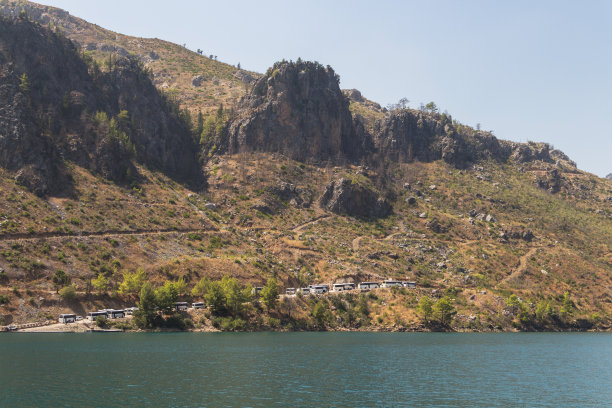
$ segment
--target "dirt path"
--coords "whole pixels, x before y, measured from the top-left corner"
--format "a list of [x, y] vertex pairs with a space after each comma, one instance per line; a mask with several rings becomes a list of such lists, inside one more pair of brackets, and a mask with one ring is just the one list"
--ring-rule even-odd
[[92, 237], [111, 237], [129, 235], [158, 235], [176, 233], [186, 233], [208, 231], [218, 231], [214, 228], [211, 229], [199, 228], [197, 229], [142, 229], [125, 231], [127, 230], [117, 230], [95, 231], [93, 232], [85, 231], [74, 233], [52, 232], [42, 232], [30, 234], [26, 233], [5, 234], [0, 236], [0, 241], [33, 241], [43, 239], [47, 239], [73, 237], [83, 238]]
[[524, 274], [527, 269], [528, 263], [528, 259], [535, 254], [539, 247], [531, 247], [525, 254], [519, 258], [519, 264], [516, 270], [508, 276], [498, 283], [501, 284], [505, 284], [512, 280], [519, 278]]
[[305, 227], [313, 224], [323, 219], [329, 218], [332, 216], [328, 214], [326, 214], [315, 217], [314, 219], [299, 225], [293, 228], [292, 231], [295, 233], [299, 232]]

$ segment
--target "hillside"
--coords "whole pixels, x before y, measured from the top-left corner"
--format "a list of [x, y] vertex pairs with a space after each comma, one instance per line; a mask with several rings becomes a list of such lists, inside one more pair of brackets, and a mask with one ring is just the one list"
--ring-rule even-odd
[[16, 17], [24, 10], [30, 19], [55, 31], [74, 41], [77, 47], [102, 63], [110, 58], [133, 56], [143, 63], [154, 75], [153, 81], [158, 88], [195, 114], [201, 110], [205, 116], [216, 111], [220, 104], [229, 107], [244, 94], [256, 77], [256, 73], [238, 69], [231, 65], [217, 61], [214, 56], [198, 54], [182, 46], [158, 39], [137, 38], [110, 31], [76, 17], [61, 9], [21, 0], [3, 0], [0, 4], [0, 15]]
[[[158, 293], [183, 281], [175, 296], [184, 301], [210, 300], [214, 285], [202, 277], [216, 282], [226, 275], [236, 279], [233, 296], [241, 285], [262, 286], [275, 277], [281, 289], [319, 283], [376, 281], [393, 277], [417, 282], [417, 289], [398, 289], [315, 297], [282, 297], [274, 308], [245, 296], [243, 306], [190, 315], [197, 328], [248, 329], [485, 330], [608, 330], [612, 319], [612, 181], [580, 171], [566, 155], [545, 143], [513, 143], [467, 126], [435, 109], [384, 109], [355, 90], [341, 91], [334, 69], [305, 61], [275, 63], [264, 75], [253, 74], [249, 86], [239, 86], [236, 69], [161, 40], [136, 39], [115, 34], [53, 8], [4, 1], [0, 13], [17, 15], [0, 23], [0, 147], [0, 318], [3, 324], [39, 321], [70, 310], [82, 315], [98, 308], [132, 306], [141, 293], [123, 286], [140, 267]], [[452, 306], [452, 320], [424, 313], [423, 299]], [[208, 113], [206, 124], [186, 115], [183, 108]], [[195, 88], [190, 81], [197, 74], [208, 78]], [[75, 288], [71, 296], [58, 294], [62, 287]], [[207, 80], [213, 71], [220, 81]], [[145, 59], [152, 50], [159, 58]]]

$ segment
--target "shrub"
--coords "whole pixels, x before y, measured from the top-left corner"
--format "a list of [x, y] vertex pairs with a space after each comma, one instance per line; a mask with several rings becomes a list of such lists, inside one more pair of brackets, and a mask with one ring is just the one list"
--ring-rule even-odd
[[59, 292], [59, 294], [63, 299], [68, 300], [74, 300], [76, 297], [76, 291], [73, 285], [62, 288]]
[[70, 284], [71, 280], [71, 278], [62, 270], [57, 270], [54, 275], [52, 279], [53, 282], [56, 287], [56, 292], [61, 288], [66, 286]]
[[246, 321], [240, 318], [236, 318], [229, 316], [231, 317], [216, 317], [212, 319], [212, 325], [216, 328], [223, 331], [242, 331], [246, 329]]
[[10, 300], [10, 295], [0, 295], [0, 304], [8, 304]]
[[95, 320], [96, 325], [101, 328], [102, 328], [106, 327], [108, 323], [108, 319], [106, 317], [102, 316], [97, 316]]

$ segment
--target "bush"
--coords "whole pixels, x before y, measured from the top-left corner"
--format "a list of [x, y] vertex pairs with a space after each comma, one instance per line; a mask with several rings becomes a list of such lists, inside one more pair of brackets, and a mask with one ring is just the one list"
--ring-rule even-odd
[[75, 286], [66, 286], [59, 291], [59, 295], [65, 300], [74, 300], [76, 297], [76, 291], [74, 287]]
[[71, 279], [63, 270], [57, 270], [54, 275], [52, 279], [53, 282], [56, 287], [56, 291], [65, 286], [70, 285]]
[[280, 319], [271, 317], [269, 317], [268, 320], [268, 325], [273, 328], [277, 328], [280, 327], [281, 323]]
[[231, 317], [216, 317], [212, 319], [212, 324], [214, 327], [223, 331], [242, 331], [246, 329], [246, 321], [240, 318], [235, 318]]
[[0, 304], [8, 304], [10, 300], [10, 295], [0, 295]]
[[95, 320], [96, 325], [101, 328], [102, 328], [106, 327], [108, 323], [108, 319], [106, 317], [102, 316], [97, 316]]

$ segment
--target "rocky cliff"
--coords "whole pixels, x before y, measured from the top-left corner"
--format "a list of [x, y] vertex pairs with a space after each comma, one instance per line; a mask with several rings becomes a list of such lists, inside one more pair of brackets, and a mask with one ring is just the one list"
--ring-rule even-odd
[[0, 166], [16, 173], [17, 180], [41, 195], [69, 190], [64, 161], [73, 161], [116, 182], [128, 182], [136, 176], [132, 158], [145, 165], [159, 169], [180, 180], [201, 180], [201, 172], [197, 157], [197, 149], [190, 132], [189, 125], [182, 120], [177, 109], [158, 92], [139, 63], [129, 58], [110, 60], [105, 70], [101, 69], [94, 60], [84, 61], [80, 53], [71, 41], [23, 18], [0, 19], [0, 149]]
[[353, 160], [361, 157], [368, 144], [368, 139], [356, 132], [348, 107], [348, 102], [339, 88], [339, 79], [331, 67], [324, 67], [317, 62], [278, 62], [261, 78], [255, 83], [251, 92], [240, 101], [236, 115], [230, 121], [225, 138], [221, 143], [224, 149], [232, 153], [244, 150], [279, 152], [300, 161], [313, 160], [317, 161], [342, 158]]

